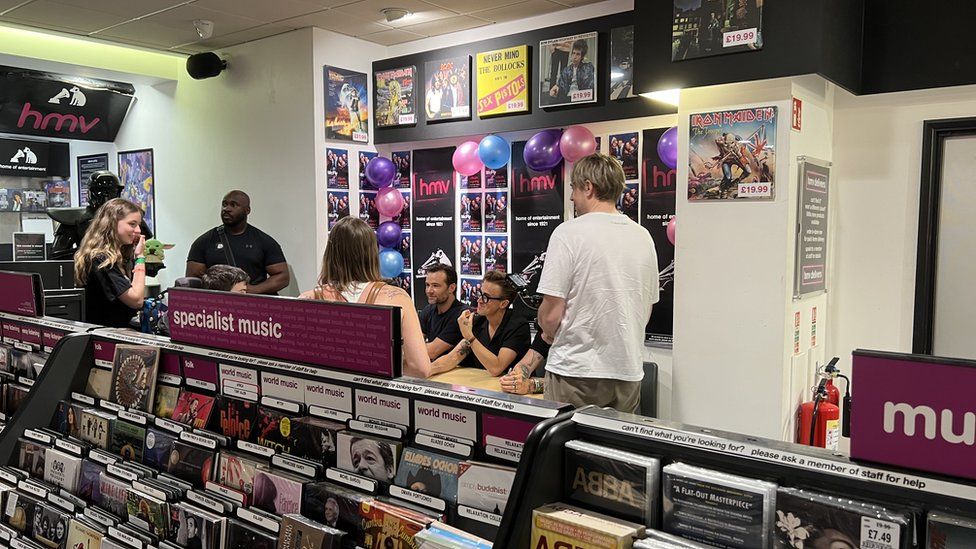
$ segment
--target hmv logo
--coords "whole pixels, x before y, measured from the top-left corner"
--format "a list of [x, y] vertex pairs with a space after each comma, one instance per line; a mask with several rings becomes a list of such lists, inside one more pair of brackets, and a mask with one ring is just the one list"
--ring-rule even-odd
[[21, 163], [22, 160], [24, 164], [37, 164], [38, 160], [37, 156], [30, 148], [25, 146], [24, 148], [18, 150], [10, 160], [11, 163]]
[[651, 173], [646, 183], [650, 188], [650, 190], [665, 189], [674, 189], [676, 178], [676, 170], [672, 169], [668, 171], [661, 170], [655, 165], [651, 168]]
[[454, 182], [450, 180], [437, 180], [429, 181], [422, 178], [417, 178], [417, 192], [420, 197], [424, 197], [441, 196], [450, 193]]
[[556, 184], [556, 177], [553, 175], [542, 175], [530, 178], [525, 176], [524, 174], [520, 174], [519, 179], [519, 189], [520, 193], [541, 192], [554, 189]]
[[[100, 116], [87, 121], [84, 115], [65, 114], [54, 112], [46, 113], [34, 108], [30, 102], [25, 102], [17, 122], [17, 128], [31, 127], [35, 130], [46, 130], [65, 131], [72, 133], [80, 130], [81, 134], [87, 134], [101, 122]], [[72, 97], [72, 105], [81, 106], [86, 101], [82, 95], [80, 101], [77, 105]], [[53, 98], [48, 102], [53, 102], [60, 94]]]

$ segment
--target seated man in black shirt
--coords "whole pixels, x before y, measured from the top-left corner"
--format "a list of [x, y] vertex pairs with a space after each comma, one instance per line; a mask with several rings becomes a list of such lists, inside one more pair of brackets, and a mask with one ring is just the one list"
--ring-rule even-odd
[[247, 294], [275, 294], [289, 284], [290, 277], [287, 264], [280, 246], [272, 237], [246, 222], [251, 209], [249, 196], [242, 191], [235, 190], [228, 193], [222, 200], [221, 213], [222, 225], [208, 231], [195, 240], [189, 251], [185, 276], [200, 278], [212, 265], [223, 264], [239, 267], [249, 275]]
[[451, 352], [437, 360], [438, 363], [449, 362], [465, 367], [482, 367], [494, 376], [502, 376], [511, 365], [517, 363], [528, 352], [531, 342], [529, 324], [509, 307], [516, 294], [516, 289], [507, 279], [504, 273], [492, 269], [484, 275], [481, 294], [478, 300], [478, 312], [476, 316], [466, 309], [457, 320], [463, 338]]
[[419, 316], [422, 330], [426, 343], [428, 355], [432, 361], [451, 350], [462, 338], [457, 319], [465, 308], [455, 297], [457, 286], [457, 274], [453, 267], [442, 264], [436, 264], [427, 269], [425, 287], [426, 294], [429, 305], [422, 310]]

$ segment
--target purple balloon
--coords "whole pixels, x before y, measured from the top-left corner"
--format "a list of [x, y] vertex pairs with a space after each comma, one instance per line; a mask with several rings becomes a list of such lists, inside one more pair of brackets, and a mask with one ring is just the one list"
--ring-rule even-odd
[[401, 237], [401, 228], [400, 224], [392, 221], [388, 221], [379, 225], [376, 231], [378, 243], [381, 247], [388, 248], [393, 248], [399, 245]]
[[549, 170], [557, 166], [563, 159], [560, 149], [560, 140], [562, 131], [557, 129], [551, 129], [539, 132], [533, 136], [527, 141], [524, 149], [523, 156], [527, 166], [534, 171], [544, 171]]
[[383, 188], [391, 185], [397, 174], [397, 170], [392, 161], [384, 157], [375, 157], [368, 162], [365, 172], [368, 181], [378, 188]]
[[672, 169], [676, 169], [678, 158], [678, 127], [671, 127], [661, 136], [658, 142], [657, 147], [658, 156], [665, 165]]

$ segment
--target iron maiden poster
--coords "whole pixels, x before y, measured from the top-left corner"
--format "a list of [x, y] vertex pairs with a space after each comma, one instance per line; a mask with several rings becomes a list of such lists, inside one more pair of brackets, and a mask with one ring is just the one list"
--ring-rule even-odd
[[651, 318], [645, 331], [649, 340], [671, 344], [673, 335], [674, 285], [674, 247], [667, 238], [666, 230], [669, 222], [675, 213], [676, 191], [676, 170], [667, 167], [660, 159], [657, 152], [657, 143], [667, 128], [643, 130], [643, 160], [641, 184], [641, 223], [651, 235], [654, 242], [658, 260], [660, 299], [653, 307]]
[[[452, 162], [454, 147], [432, 149], [415, 150], [413, 154], [413, 207], [412, 234], [414, 286], [422, 290], [425, 286], [426, 268], [438, 262], [453, 266], [455, 255], [455, 175]], [[415, 302], [418, 308], [426, 306], [426, 298], [424, 292], [418, 290], [415, 294]]]
[[324, 71], [326, 98], [326, 139], [368, 142], [369, 113], [367, 89], [367, 77], [364, 73], [333, 67], [325, 66]]
[[746, 199], [751, 200], [772, 200], [775, 196], [775, 183], [777, 106], [692, 114], [690, 120], [688, 197], [689, 201]]
[[375, 117], [374, 123], [378, 127], [390, 127], [404, 125], [411, 125], [416, 123], [416, 107], [415, 86], [416, 68], [411, 66], [374, 72], [374, 95]]
[[512, 271], [520, 273], [530, 281], [529, 289], [534, 292], [537, 287], [545, 259], [545, 254], [552, 231], [563, 221], [564, 208], [562, 172], [563, 163], [545, 172], [536, 172], [526, 166], [523, 157], [525, 142], [514, 142], [512, 160], [511, 205], [512, 214], [511, 231], [512, 257]]

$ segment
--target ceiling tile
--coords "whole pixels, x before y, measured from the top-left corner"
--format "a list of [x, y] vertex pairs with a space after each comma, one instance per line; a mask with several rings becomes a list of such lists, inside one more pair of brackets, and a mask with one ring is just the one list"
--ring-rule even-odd
[[59, 3], [76, 7], [91, 9], [116, 15], [125, 20], [136, 18], [181, 4], [185, 4], [188, 0], [54, 0]]
[[195, 33], [193, 22], [196, 18], [214, 21], [214, 36], [220, 36], [257, 26], [263, 23], [258, 20], [199, 7], [193, 3], [160, 13], [141, 20], [180, 30], [189, 29]]
[[405, 30], [425, 35], [432, 36], [460, 31], [492, 24], [492, 22], [487, 20], [469, 16], [456, 16], [450, 18], [424, 23], [402, 27]]
[[202, 48], [206, 51], [232, 46], [287, 32], [295, 29], [288, 26], [273, 24], [267, 24], [233, 33], [196, 42], [192, 44], [184, 44], [180, 46], [193, 46]]
[[368, 35], [359, 36], [359, 38], [382, 45], [389, 46], [425, 38], [426, 36], [398, 29], [393, 29]]
[[[306, 0], [276, 0], [272, 1], [266, 0], [197, 0], [193, 5], [202, 8], [245, 17], [268, 23], [320, 11], [325, 8], [318, 3]], [[340, 5], [344, 2], [336, 0], [335, 4]]]
[[[369, 20], [392, 27], [399, 27], [427, 22], [450, 17], [458, 14], [450, 9], [441, 8], [421, 0], [361, 0], [355, 3], [340, 7], [335, 9], [336, 12], [352, 15], [360, 18]], [[381, 10], [389, 7], [396, 7], [406, 9], [412, 13], [406, 17], [392, 22], [387, 21]]]
[[502, 7], [518, 3], [523, 0], [426, 0], [428, 3], [457, 12], [462, 14], [476, 11]]
[[480, 18], [489, 20], [496, 22], [511, 21], [545, 14], [567, 9], [565, 6], [546, 0], [527, 0], [527, 1], [503, 7], [473, 12], [470, 14]]
[[48, 30], [81, 36], [86, 36], [87, 32], [82, 32], [75, 29], [71, 29], [44, 22], [21, 21], [8, 16], [0, 17], [0, 23], [8, 23], [28, 27], [32, 29]]
[[34, 24], [43, 24], [54, 25], [83, 32], [90, 32], [125, 21], [124, 17], [90, 9], [65, 4], [61, 4], [48, 0], [35, 0], [35, 1], [12, 10], [5, 14], [9, 19]]
[[6, 11], [19, 6], [27, 3], [32, 0], [0, 0], [0, 14]]
[[335, 10], [326, 10], [311, 14], [279, 21], [276, 23], [300, 28], [311, 26], [333, 31], [352, 36], [358, 36], [376, 33], [391, 29], [391, 27], [368, 20], [339, 13]]
[[551, 0], [557, 3], [562, 4], [568, 7], [575, 7], [592, 4], [603, 1], [605, 0]]
[[105, 30], [92, 36], [109, 39], [120, 39], [124, 41], [137, 41], [159, 47], [167, 48], [196, 41], [200, 38], [191, 26], [185, 29], [176, 29], [154, 23], [147, 19], [145, 20], [134, 21]]

